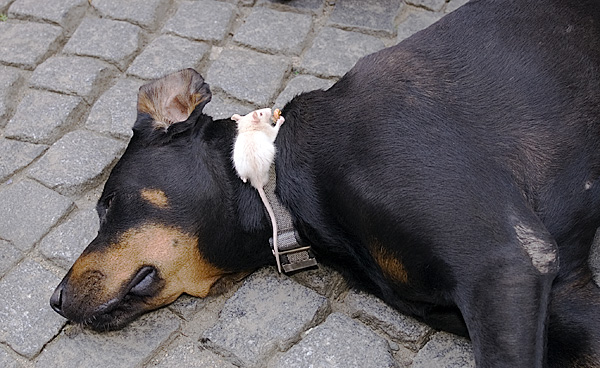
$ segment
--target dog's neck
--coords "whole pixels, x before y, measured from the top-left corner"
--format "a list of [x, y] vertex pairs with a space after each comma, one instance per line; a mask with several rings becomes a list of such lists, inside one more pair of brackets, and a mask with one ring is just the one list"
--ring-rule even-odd
[[[309, 246], [303, 246], [298, 243], [290, 214], [284, 206], [279, 201], [275, 193], [276, 181], [275, 166], [272, 164], [269, 174], [269, 181], [264, 188], [267, 197], [273, 209], [278, 227], [278, 245], [280, 260], [284, 272], [288, 273], [316, 266], [317, 262]], [[271, 248], [273, 243], [271, 238]]]
[[[283, 271], [287, 273], [315, 266], [316, 262], [314, 255], [309, 247], [298, 244], [290, 214], [278, 199], [275, 193], [276, 183], [275, 164], [270, 167], [269, 181], [264, 188], [265, 193], [273, 209], [278, 227], [278, 247]], [[229, 168], [229, 179], [236, 181], [231, 190], [236, 191], [249, 190], [250, 186], [244, 189], [243, 185], [231, 163], [231, 153], [230, 149], [237, 133], [236, 125], [229, 119], [215, 121], [213, 125], [219, 132], [212, 132], [213, 137], [219, 137], [216, 145], [221, 152], [224, 166]], [[255, 211], [264, 211], [264, 207], [256, 195], [257, 202], [251, 205], [247, 202], [235, 205], [238, 211], [242, 225], [248, 232], [253, 233], [257, 230], [256, 217]], [[250, 200], [247, 196], [242, 194], [239, 198]], [[263, 246], [269, 248], [269, 242]], [[266, 220], [267, 227], [271, 221]]]

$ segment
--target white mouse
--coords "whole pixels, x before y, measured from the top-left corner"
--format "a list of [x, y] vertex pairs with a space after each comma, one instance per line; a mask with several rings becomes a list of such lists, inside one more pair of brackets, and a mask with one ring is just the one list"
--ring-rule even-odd
[[272, 113], [270, 107], [254, 111], [244, 116], [235, 114], [230, 118], [237, 122], [238, 134], [235, 141], [233, 151], [233, 163], [239, 177], [245, 182], [249, 180], [251, 185], [256, 188], [270, 217], [273, 229], [273, 250], [277, 263], [278, 270], [281, 274], [281, 267], [277, 243], [277, 225], [273, 210], [267, 198], [263, 188], [268, 182], [270, 168], [274, 160], [276, 150], [274, 142], [279, 130], [285, 119], [281, 116], [279, 110], [275, 110], [276, 126], [271, 125]]

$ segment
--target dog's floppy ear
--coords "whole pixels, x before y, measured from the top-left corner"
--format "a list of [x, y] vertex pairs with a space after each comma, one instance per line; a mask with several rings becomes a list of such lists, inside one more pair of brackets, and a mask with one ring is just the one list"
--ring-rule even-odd
[[166, 131], [174, 124], [185, 121], [189, 118], [193, 111], [197, 109], [201, 111], [206, 104], [210, 101], [212, 95], [208, 85], [199, 73], [192, 69], [185, 69], [180, 71], [170, 74], [140, 87], [138, 98], [138, 114], [148, 114], [152, 119], [152, 127], [156, 130], [162, 130]]

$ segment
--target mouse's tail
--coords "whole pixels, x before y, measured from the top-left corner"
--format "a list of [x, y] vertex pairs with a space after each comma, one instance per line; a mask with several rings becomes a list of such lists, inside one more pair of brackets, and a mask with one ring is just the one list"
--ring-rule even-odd
[[263, 188], [261, 187], [257, 189], [263, 203], [266, 208], [270, 218], [273, 230], [273, 253], [275, 257], [277, 265], [278, 272], [282, 273], [281, 261], [280, 259], [277, 239], [278, 231], [277, 223], [275, 217], [274, 212], [266, 195]]

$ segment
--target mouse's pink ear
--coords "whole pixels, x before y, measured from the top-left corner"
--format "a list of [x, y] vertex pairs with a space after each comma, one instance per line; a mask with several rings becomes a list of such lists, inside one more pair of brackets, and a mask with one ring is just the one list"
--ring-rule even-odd
[[253, 111], [252, 116], [252, 122], [255, 123], [259, 123], [260, 121], [259, 115], [257, 111]]
[[232, 114], [231, 120], [233, 120], [237, 122], [238, 121], [243, 118], [242, 117], [242, 116], [238, 114], [234, 114], [233, 116]]
[[196, 108], [202, 109], [210, 100], [212, 95], [209, 87], [199, 73], [192, 69], [186, 69], [171, 74], [144, 85], [140, 88], [138, 96], [138, 113], [150, 115], [153, 121], [153, 128], [166, 130], [172, 125], [176, 123], [186, 121]]

